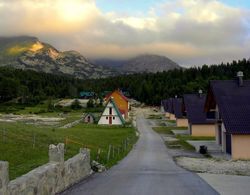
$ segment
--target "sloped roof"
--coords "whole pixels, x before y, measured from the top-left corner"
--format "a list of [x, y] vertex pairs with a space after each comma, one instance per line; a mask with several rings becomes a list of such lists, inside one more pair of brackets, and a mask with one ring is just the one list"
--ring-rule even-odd
[[169, 98], [167, 102], [167, 112], [174, 114], [173, 103], [173, 98]]
[[182, 98], [173, 98], [173, 110], [176, 118], [181, 118], [185, 117], [183, 115], [183, 102]]
[[105, 99], [108, 100], [109, 100], [113, 93], [116, 92], [126, 101], [128, 102], [128, 98], [125, 96], [124, 95], [121, 91], [117, 90], [114, 91], [106, 95]]
[[243, 86], [239, 86], [238, 81], [236, 80], [227, 80], [225, 81], [210, 81], [210, 92], [217, 104], [224, 124], [226, 129], [227, 133], [232, 134], [250, 134], [250, 80], [243, 80]]
[[81, 98], [83, 96], [92, 97], [96, 94], [94, 92], [86, 91], [81, 91], [80, 94]]
[[189, 123], [194, 124], [203, 124], [214, 123], [214, 121], [212, 120], [207, 120], [206, 112], [204, 111], [204, 107], [206, 99], [206, 95], [204, 94], [198, 95], [200, 94], [185, 94], [184, 97], [184, 102], [187, 114], [187, 116]]

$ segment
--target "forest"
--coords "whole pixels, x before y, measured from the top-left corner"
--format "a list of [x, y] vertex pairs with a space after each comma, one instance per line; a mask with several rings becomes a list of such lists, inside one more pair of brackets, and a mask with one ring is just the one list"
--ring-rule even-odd
[[128, 91], [131, 96], [137, 100], [149, 105], [159, 105], [161, 100], [170, 97], [176, 96], [181, 96], [186, 93], [195, 93], [201, 88], [205, 93], [206, 91], [210, 80], [219, 80], [234, 79], [238, 71], [243, 71], [245, 80], [250, 78], [250, 60], [243, 59], [238, 61], [234, 61], [230, 63], [222, 63], [218, 65], [204, 65], [200, 67], [177, 69], [159, 73], [145, 73], [129, 75], [122, 75], [114, 77], [99, 79], [82, 80], [64, 75], [56, 75], [32, 71], [30, 70], [22, 70], [5, 67], [0, 67], [0, 103], [7, 102], [18, 97], [19, 103], [26, 104], [36, 104], [43, 100], [50, 98], [73, 98], [78, 97], [80, 91], [93, 91], [100, 95], [105, 91], [110, 91], [119, 88]]

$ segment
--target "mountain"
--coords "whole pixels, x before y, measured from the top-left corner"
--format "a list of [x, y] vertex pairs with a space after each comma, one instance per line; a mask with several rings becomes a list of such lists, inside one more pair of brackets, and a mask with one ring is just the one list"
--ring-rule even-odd
[[122, 70], [128, 72], [151, 72], [153, 73], [167, 71], [173, 69], [177, 69], [181, 68], [178, 64], [168, 58], [164, 56], [154, 55], [144, 54], [146, 55], [141, 55], [129, 60], [129, 61], [122, 66]]
[[11, 66], [15, 68], [22, 69], [29, 69], [48, 73], [57, 74], [65, 74], [73, 76], [79, 78], [100, 78], [112, 76], [117, 75], [117, 72], [107, 67], [96, 65], [90, 62], [84, 57], [79, 53], [75, 51], [69, 51], [61, 52], [56, 49], [52, 46], [46, 43], [40, 42], [37, 37], [22, 36], [17, 37], [0, 37], [0, 66]]
[[166, 71], [174, 69], [178, 69], [183, 68], [180, 66], [175, 62], [168, 58], [164, 56], [154, 55], [144, 54], [146, 55], [140, 55], [134, 58], [126, 60], [118, 60], [104, 59], [94, 60], [95, 63], [103, 66], [113, 68], [120, 72], [121, 73], [125, 74], [132, 73], [136, 73], [149, 72], [153, 73]]

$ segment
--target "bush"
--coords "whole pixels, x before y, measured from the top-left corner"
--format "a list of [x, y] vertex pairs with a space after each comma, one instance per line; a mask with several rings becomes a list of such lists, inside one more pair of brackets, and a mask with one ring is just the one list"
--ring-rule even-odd
[[75, 99], [71, 106], [71, 109], [76, 110], [78, 110], [82, 108], [80, 104], [79, 100]]

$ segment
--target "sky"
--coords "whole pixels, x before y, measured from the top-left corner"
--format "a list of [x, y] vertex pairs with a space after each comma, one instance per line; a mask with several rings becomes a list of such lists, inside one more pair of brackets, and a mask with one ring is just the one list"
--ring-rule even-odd
[[62, 51], [69, 50], [76, 50], [86, 57], [92, 59], [106, 58], [119, 59], [125, 59], [142, 54], [156, 54], [166, 56], [180, 64], [187, 67], [196, 65], [220, 63], [250, 57], [250, 1], [244, 0], [41, 0], [0, 0], [0, 36], [12, 36], [25, 35], [36, 36], [42, 41], [50, 44]]

